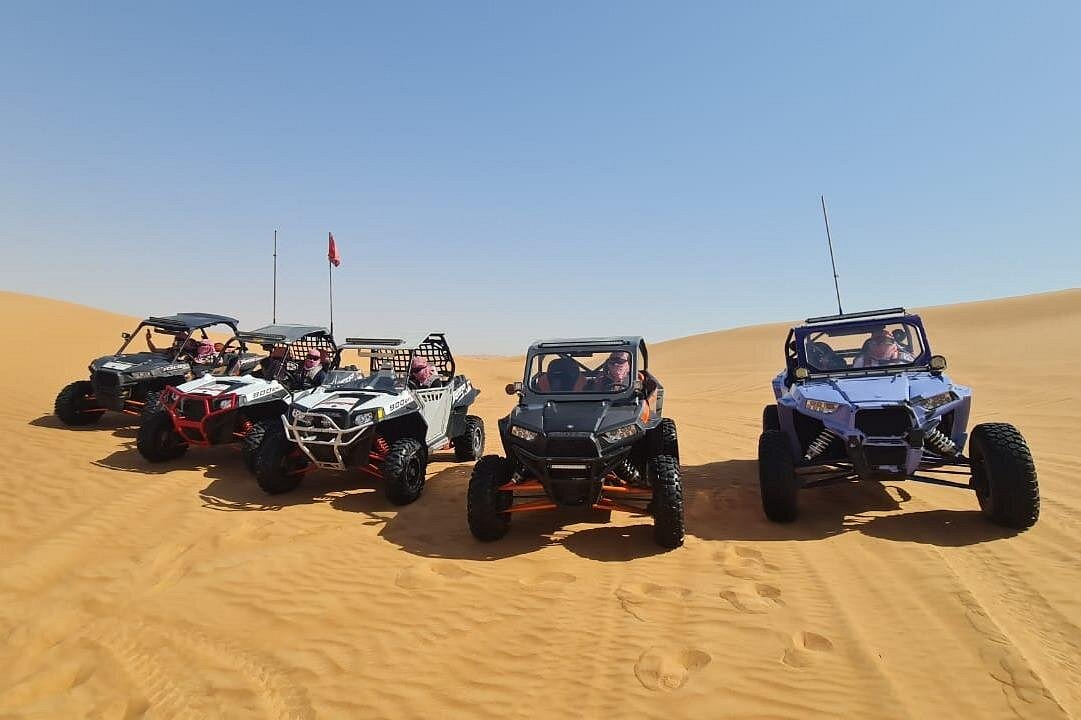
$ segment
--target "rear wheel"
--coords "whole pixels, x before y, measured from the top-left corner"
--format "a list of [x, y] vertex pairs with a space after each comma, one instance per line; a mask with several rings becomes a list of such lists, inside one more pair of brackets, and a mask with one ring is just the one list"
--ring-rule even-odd
[[265, 436], [254, 457], [254, 464], [257, 483], [264, 492], [271, 495], [284, 493], [295, 490], [300, 484], [310, 462], [301, 449], [287, 439], [284, 433], [272, 433]]
[[971, 483], [984, 515], [997, 524], [1016, 529], [1028, 529], [1038, 520], [1040, 508], [1039, 490], [1036, 472], [1030, 449], [1020, 432], [1012, 425], [1004, 423], [984, 423], [973, 428], [970, 441]]
[[464, 430], [461, 435], [453, 439], [455, 458], [459, 461], [470, 461], [477, 460], [483, 454], [485, 439], [483, 420], [479, 417], [468, 414], [465, 419]]
[[55, 399], [54, 408], [55, 415], [67, 426], [85, 426], [97, 423], [104, 413], [104, 409], [97, 406], [93, 399], [93, 387], [89, 381], [84, 380], [71, 383], [62, 389]]
[[176, 431], [173, 424], [172, 417], [167, 410], [159, 410], [140, 425], [137, 436], [137, 448], [142, 457], [153, 463], [172, 460], [180, 457], [186, 453], [188, 445]]
[[782, 523], [794, 521], [798, 515], [798, 502], [799, 480], [795, 473], [794, 464], [787, 437], [779, 430], [767, 430], [761, 434], [759, 441], [758, 462], [760, 488], [763, 510], [770, 521]]
[[769, 405], [764, 407], [762, 417], [762, 428], [763, 432], [771, 430], [777, 431], [781, 430], [778, 407], [775, 405]]
[[162, 408], [160, 399], [163, 390], [158, 390], [151, 390], [146, 393], [144, 404], [140, 412], [140, 423], [145, 422]]
[[653, 495], [650, 507], [654, 520], [654, 534], [656, 542], [662, 547], [672, 549], [683, 545], [685, 533], [684, 522], [684, 512], [681, 481], [678, 462], [675, 457], [664, 455], [653, 457], [649, 462], [649, 475], [652, 481]]
[[251, 426], [241, 439], [241, 448], [244, 464], [250, 472], [255, 473], [258, 455], [262, 445], [271, 434], [284, 434], [281, 423], [280, 418], [269, 418], [257, 422]]
[[663, 418], [660, 424], [661, 442], [660, 455], [666, 455], [675, 458], [678, 465], [680, 459], [679, 452], [677, 428], [674, 421], [669, 418]]
[[427, 450], [423, 444], [413, 438], [402, 438], [392, 443], [382, 468], [385, 483], [384, 488], [386, 497], [395, 505], [407, 505], [418, 499], [424, 488], [427, 459]]
[[481, 458], [475, 465], [469, 482], [467, 494], [467, 518], [471, 533], [479, 540], [488, 542], [502, 538], [509, 530], [512, 516], [507, 511], [513, 503], [513, 492], [498, 489], [511, 478], [511, 462], [499, 456], [489, 455]]

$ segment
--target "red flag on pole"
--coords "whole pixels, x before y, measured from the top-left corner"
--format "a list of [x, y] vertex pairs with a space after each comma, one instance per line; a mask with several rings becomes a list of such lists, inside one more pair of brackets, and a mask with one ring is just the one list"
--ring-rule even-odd
[[329, 237], [328, 256], [328, 261], [336, 267], [341, 264], [341, 257], [337, 249], [335, 240], [332, 233], [328, 233]]

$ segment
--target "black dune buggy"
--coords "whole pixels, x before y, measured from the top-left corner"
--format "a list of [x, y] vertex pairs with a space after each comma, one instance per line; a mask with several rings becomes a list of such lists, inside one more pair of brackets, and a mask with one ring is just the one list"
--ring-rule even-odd
[[499, 539], [507, 533], [514, 513], [554, 509], [558, 507], [627, 512], [653, 516], [655, 541], [666, 549], [681, 546], [684, 539], [684, 518], [676, 426], [672, 420], [662, 417], [663, 387], [647, 369], [646, 343], [639, 337], [554, 340], [534, 343], [527, 352], [524, 380], [507, 386], [507, 393], [519, 395], [519, 404], [499, 422], [499, 432], [506, 456], [486, 455], [475, 465], [468, 488], [468, 524], [473, 535], [484, 542]]
[[[225, 316], [203, 313], [181, 313], [173, 316], [149, 317], [142, 321], [132, 333], [122, 333], [123, 343], [115, 353], [95, 359], [89, 365], [90, 379], [72, 382], [62, 389], [55, 399], [54, 414], [67, 426], [85, 426], [97, 423], [106, 411], [117, 411], [145, 419], [158, 410], [158, 397], [164, 386], [182, 383], [193, 374], [191, 363], [200, 340], [208, 340], [207, 329], [221, 324], [221, 332], [236, 332], [237, 319]], [[163, 347], [139, 352], [124, 353], [145, 327], [159, 335], [171, 336], [171, 342]]]

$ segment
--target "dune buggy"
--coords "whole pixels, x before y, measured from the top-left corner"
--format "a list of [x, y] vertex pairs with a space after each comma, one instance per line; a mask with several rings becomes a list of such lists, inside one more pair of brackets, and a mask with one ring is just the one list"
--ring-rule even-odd
[[523, 381], [507, 385], [508, 394], [520, 396], [518, 405], [498, 423], [505, 456], [484, 456], [475, 466], [469, 483], [467, 516], [471, 533], [482, 542], [504, 537], [515, 513], [564, 508], [626, 512], [653, 517], [655, 542], [666, 548], [676, 548], [684, 542], [684, 520], [676, 423], [662, 416], [664, 390], [647, 368], [647, 344], [639, 337], [553, 340], [533, 343], [527, 351]]
[[[278, 428], [285, 431], [267, 438], [255, 464], [259, 487], [271, 495], [296, 489], [306, 471], [317, 468], [340, 471], [354, 470], [382, 480], [386, 497], [399, 506], [415, 501], [423, 490], [429, 453], [453, 447], [457, 461], [475, 460], [484, 450], [484, 427], [481, 418], [466, 413], [479, 392], [465, 376], [456, 374], [455, 362], [443, 332], [412, 339], [349, 338], [339, 350], [334, 371], [323, 386], [295, 395]], [[419, 368], [426, 368], [427, 385], [417, 384]], [[342, 368], [343, 358], [360, 361], [361, 371], [356, 363]]]
[[[54, 414], [67, 426], [84, 426], [97, 423], [106, 411], [116, 411], [145, 419], [158, 409], [158, 396], [166, 385], [179, 383], [192, 376], [192, 362], [199, 340], [209, 339], [206, 330], [221, 325], [221, 331], [235, 333], [237, 321], [232, 317], [203, 313], [182, 313], [172, 316], [151, 316], [140, 322], [132, 333], [122, 333], [123, 343], [115, 353], [95, 359], [89, 365], [90, 379], [72, 382], [62, 389], [55, 399]], [[156, 334], [171, 336], [172, 341], [165, 347], [138, 352], [125, 352], [144, 328]]]
[[[764, 408], [758, 456], [762, 504], [767, 517], [774, 522], [790, 522], [798, 516], [798, 494], [801, 489], [860, 479], [905, 479], [974, 490], [983, 513], [995, 523], [1022, 530], [1036, 523], [1039, 513], [1039, 492], [1035, 467], [1028, 445], [1016, 427], [1005, 423], [978, 424], [967, 434], [972, 390], [952, 382], [943, 372], [947, 363], [942, 356], [932, 354], [921, 318], [900, 308], [813, 318], [790, 331], [786, 342], [786, 368], [772, 382], [777, 403]], [[968, 475], [967, 484], [930, 475]]]
[[[304, 389], [319, 381], [335, 357], [336, 346], [329, 332], [323, 327], [278, 324], [248, 332], [238, 332], [224, 346], [214, 367], [200, 378], [164, 389], [160, 397], [161, 409], [145, 420], [139, 430], [137, 444], [139, 453], [149, 462], [162, 462], [180, 457], [192, 446], [202, 447], [240, 442], [246, 467], [254, 471], [255, 452], [268, 434], [280, 432], [280, 417], [288, 406], [290, 393]], [[304, 363], [312, 352], [320, 359], [319, 366], [306, 373]], [[249, 345], [261, 347], [266, 356], [247, 351]]]

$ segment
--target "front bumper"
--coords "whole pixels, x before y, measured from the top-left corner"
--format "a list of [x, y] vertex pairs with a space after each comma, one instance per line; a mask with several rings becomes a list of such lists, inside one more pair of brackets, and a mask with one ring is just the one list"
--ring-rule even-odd
[[561, 506], [592, 506], [600, 497], [604, 478], [631, 453], [632, 445], [618, 446], [602, 451], [598, 448], [597, 455], [554, 456], [539, 453], [515, 443], [512, 447], [519, 461], [531, 476], [539, 480], [554, 503]]
[[[240, 438], [236, 433], [237, 411], [237, 397], [232, 395], [207, 396], [203, 394], [183, 393], [174, 388], [166, 387], [161, 396], [162, 407], [169, 412], [173, 422], [174, 428], [184, 441], [194, 446], [210, 446], [234, 442]], [[226, 407], [215, 407], [225, 401], [231, 399], [231, 403]]]
[[374, 423], [350, 428], [341, 428], [333, 418], [323, 413], [307, 413], [296, 410], [291, 424], [287, 416], [283, 416], [282, 420], [287, 439], [296, 444], [316, 466], [322, 469], [343, 470], [356, 464], [355, 459], [360, 458], [367, 464], [374, 437]]

